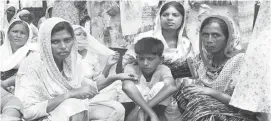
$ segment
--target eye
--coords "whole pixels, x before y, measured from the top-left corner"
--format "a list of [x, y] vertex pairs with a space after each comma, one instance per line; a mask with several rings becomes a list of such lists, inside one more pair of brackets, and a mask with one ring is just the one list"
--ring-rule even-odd
[[73, 38], [67, 38], [63, 40], [65, 41], [64, 42], [68, 43], [69, 42], [73, 40]]
[[164, 17], [166, 17], [170, 14], [166, 13], [163, 13], [162, 16]]
[[202, 36], [207, 37], [208, 37], [208, 34], [206, 33], [202, 33]]
[[214, 33], [213, 36], [215, 37], [219, 37], [220, 35], [216, 33]]
[[59, 42], [59, 40], [51, 40], [51, 43], [54, 44], [58, 44]]
[[148, 57], [149, 62], [150, 61], [154, 60], [154, 58], [152, 57]]
[[181, 15], [177, 13], [173, 13], [174, 18], [175, 17], [179, 17]]

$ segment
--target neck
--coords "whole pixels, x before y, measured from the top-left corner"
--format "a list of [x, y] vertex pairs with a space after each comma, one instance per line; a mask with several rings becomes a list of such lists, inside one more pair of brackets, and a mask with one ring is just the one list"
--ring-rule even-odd
[[11, 46], [12, 53], [14, 53], [22, 46]]
[[13, 17], [7, 17], [8, 22], [10, 23], [10, 22], [12, 18]]
[[87, 50], [86, 49], [78, 51], [79, 53], [82, 57], [83, 58], [85, 58], [87, 54]]
[[175, 30], [169, 30], [163, 29], [162, 32], [162, 34], [166, 41], [174, 41], [172, 40], [177, 41], [178, 37], [178, 32]]
[[213, 64], [218, 65], [219, 65], [226, 61], [227, 59], [227, 58], [224, 53], [224, 49], [223, 51], [221, 51], [217, 53], [212, 54], [213, 58], [212, 62], [213, 60]]
[[58, 60], [54, 59], [57, 66], [60, 72], [63, 70], [63, 60]]
[[145, 78], [147, 82], [151, 81], [151, 80], [153, 73], [149, 74], [147, 74], [143, 72], [142, 73]]

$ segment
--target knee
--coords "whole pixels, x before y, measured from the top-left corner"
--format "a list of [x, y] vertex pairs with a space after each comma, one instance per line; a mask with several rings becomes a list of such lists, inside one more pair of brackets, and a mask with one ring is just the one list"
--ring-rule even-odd
[[[115, 105], [111, 108], [115, 109], [113, 111], [116, 112], [116, 115], [123, 116], [125, 113], [125, 109], [123, 105], [119, 102], [115, 101], [112, 101], [112, 104]], [[112, 113], [113, 113], [114, 112], [112, 112]]]

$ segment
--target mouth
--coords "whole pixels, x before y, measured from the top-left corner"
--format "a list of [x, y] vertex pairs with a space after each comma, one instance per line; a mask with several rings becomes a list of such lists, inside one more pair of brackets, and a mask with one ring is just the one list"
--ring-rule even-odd
[[62, 56], [65, 56], [69, 54], [68, 52], [59, 52], [58, 54]]
[[171, 22], [167, 22], [169, 23], [165, 23], [169, 26], [173, 26], [175, 24]]

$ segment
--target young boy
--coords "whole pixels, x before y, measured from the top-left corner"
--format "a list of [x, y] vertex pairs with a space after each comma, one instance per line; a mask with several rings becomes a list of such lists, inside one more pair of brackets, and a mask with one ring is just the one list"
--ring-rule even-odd
[[[124, 80], [122, 83], [122, 89], [132, 101], [136, 103], [140, 108], [136, 107], [130, 112], [134, 112], [133, 113], [127, 112], [128, 114], [127, 120], [140, 120], [144, 118], [145, 121], [149, 115], [151, 121], [155, 121], [159, 120], [158, 117], [160, 118], [164, 116], [164, 112], [166, 108], [170, 101], [170, 97], [172, 93], [176, 91], [177, 89], [176, 85], [171, 73], [170, 69], [166, 66], [162, 64], [162, 55], [164, 48], [163, 44], [160, 40], [150, 37], [146, 37], [148, 38], [143, 38], [138, 41], [135, 45], [135, 53], [137, 54], [136, 58], [137, 62], [136, 64], [130, 64], [125, 66], [124, 72], [135, 73], [138, 77], [138, 83], [130, 80]], [[129, 107], [126, 102], [126, 106], [124, 103], [124, 108]], [[138, 114], [133, 114], [136, 112]], [[134, 110], [139, 110], [137, 111]]]

